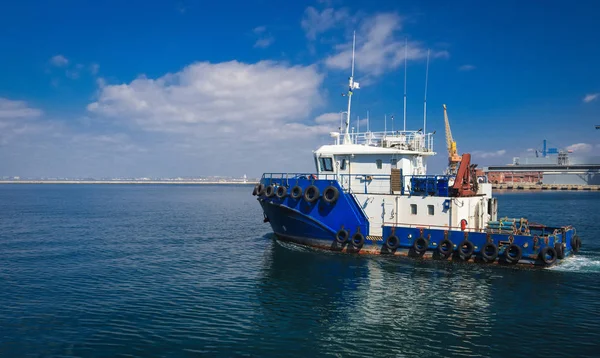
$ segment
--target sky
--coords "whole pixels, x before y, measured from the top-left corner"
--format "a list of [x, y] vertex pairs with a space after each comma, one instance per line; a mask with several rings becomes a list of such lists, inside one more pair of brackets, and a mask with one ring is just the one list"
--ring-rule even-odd
[[386, 115], [388, 128], [402, 129], [405, 45], [407, 41], [407, 129], [422, 129], [427, 51], [431, 52], [427, 87], [427, 132], [434, 131], [436, 156], [429, 161], [429, 173], [440, 173], [447, 162], [442, 103], [447, 105], [453, 135], [460, 153], [470, 152], [478, 166], [511, 163], [513, 157], [530, 155], [546, 138], [551, 146], [571, 150], [576, 155], [600, 155], [600, 103], [600, 49], [598, 45], [600, 2], [526, 1], [424, 1], [204, 1], [30, 1], [0, 2], [0, 176], [43, 177], [120, 177], [259, 176], [264, 172], [305, 172], [314, 170], [312, 151], [332, 141], [328, 133], [339, 126], [340, 111], [345, 111], [347, 84], [350, 73], [352, 33], [356, 31], [356, 79], [361, 88], [353, 92], [352, 125], [366, 130], [364, 118], [369, 114], [371, 131], [383, 130]]

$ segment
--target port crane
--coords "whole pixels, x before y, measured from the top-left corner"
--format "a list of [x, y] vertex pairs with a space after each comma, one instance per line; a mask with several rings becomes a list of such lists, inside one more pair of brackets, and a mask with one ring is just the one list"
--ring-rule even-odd
[[457, 175], [458, 166], [462, 159], [462, 157], [457, 154], [457, 148], [456, 143], [453, 138], [451, 132], [450, 125], [447, 113], [447, 109], [445, 104], [443, 104], [444, 113], [445, 127], [446, 142], [448, 153], [448, 166], [447, 173], [451, 175]]

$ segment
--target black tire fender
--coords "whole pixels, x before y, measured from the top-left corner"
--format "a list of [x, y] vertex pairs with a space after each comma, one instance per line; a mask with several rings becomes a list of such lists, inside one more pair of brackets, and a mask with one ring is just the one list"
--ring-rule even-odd
[[555, 243], [554, 248], [557, 253], [557, 258], [562, 260], [562, 259], [566, 258], [565, 257], [564, 251], [562, 243]]
[[320, 193], [319, 189], [315, 185], [311, 185], [306, 188], [306, 189], [304, 193], [304, 198], [306, 202], [312, 203], [318, 200]]
[[365, 238], [360, 232], [358, 232], [354, 234], [352, 238], [352, 244], [355, 248], [359, 249], [360, 247], [361, 249], [364, 244]]
[[472, 255], [474, 251], [474, 244], [470, 241], [468, 239], [464, 239], [459, 245], [457, 249], [460, 258], [465, 261], [469, 260]]
[[494, 243], [488, 242], [481, 248], [480, 253], [485, 262], [494, 262], [498, 256], [498, 248]]
[[257, 191], [257, 195], [259, 196], [263, 195], [265, 191], [265, 187], [264, 184], [260, 183], [259, 185], [258, 183]]
[[555, 263], [557, 259], [557, 252], [554, 248], [550, 246], [545, 246], [540, 252], [539, 256], [541, 261], [547, 266], [549, 266]]
[[287, 193], [287, 187], [286, 187], [282, 185], [278, 187], [276, 191], [276, 196], [280, 199], [282, 199], [286, 197]]
[[581, 241], [578, 235], [574, 235], [571, 240], [571, 245], [573, 253], [578, 253], [581, 246]]
[[339, 191], [335, 186], [331, 185], [324, 190], [323, 195], [323, 199], [328, 203], [332, 204], [336, 202], [338, 200], [339, 196]]
[[271, 197], [275, 195], [275, 192], [276, 190], [274, 185], [268, 185], [265, 190], [265, 194], [267, 197]]
[[341, 244], [343, 244], [347, 242], [349, 237], [349, 233], [348, 231], [344, 229], [340, 229], [336, 234], [336, 241]]
[[506, 248], [504, 255], [505, 259], [508, 263], [515, 264], [521, 259], [522, 255], [522, 251], [521, 247], [515, 244], [512, 244]]
[[421, 236], [415, 240], [412, 247], [416, 253], [422, 256], [428, 249], [429, 245], [429, 241], [423, 237]]
[[390, 250], [394, 250], [398, 248], [400, 244], [400, 242], [399, 238], [395, 235], [391, 234], [393, 235], [388, 236], [385, 242], [385, 246]]
[[303, 191], [301, 187], [297, 185], [293, 187], [290, 194], [291, 198], [295, 200], [300, 199], [303, 195]]
[[439, 243], [437, 248], [438, 252], [443, 258], [447, 258], [451, 256], [454, 250], [454, 245], [453, 243], [450, 239], [446, 238]]

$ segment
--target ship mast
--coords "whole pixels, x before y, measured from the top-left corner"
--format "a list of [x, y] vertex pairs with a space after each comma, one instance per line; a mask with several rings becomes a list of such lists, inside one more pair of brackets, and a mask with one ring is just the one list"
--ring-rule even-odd
[[406, 131], [406, 110], [407, 90], [407, 86], [406, 82], [407, 74], [407, 38], [405, 38], [405, 46], [404, 71], [404, 111], [404, 124], [403, 131]]
[[359, 89], [359, 82], [354, 82], [353, 75], [354, 77], [355, 54], [355, 31], [353, 34], [352, 56], [351, 75], [349, 79], [348, 100], [347, 119], [345, 125], [344, 144], [351, 144], [350, 136], [349, 132], [349, 128], [351, 112], [351, 106], [352, 94], [354, 89]]

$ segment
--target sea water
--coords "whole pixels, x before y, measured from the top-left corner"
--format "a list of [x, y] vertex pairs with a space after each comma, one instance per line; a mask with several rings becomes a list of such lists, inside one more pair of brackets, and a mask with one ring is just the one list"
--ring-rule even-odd
[[249, 185], [0, 185], [0, 357], [37, 356], [280, 356], [511, 357], [555, 356], [576, 357], [599, 357], [600, 345], [600, 192], [554, 192], [498, 193], [500, 216], [519, 217], [551, 225], [574, 225], [583, 242], [581, 254], [552, 269], [528, 269], [417, 260], [406, 258], [332, 253], [275, 241]]

